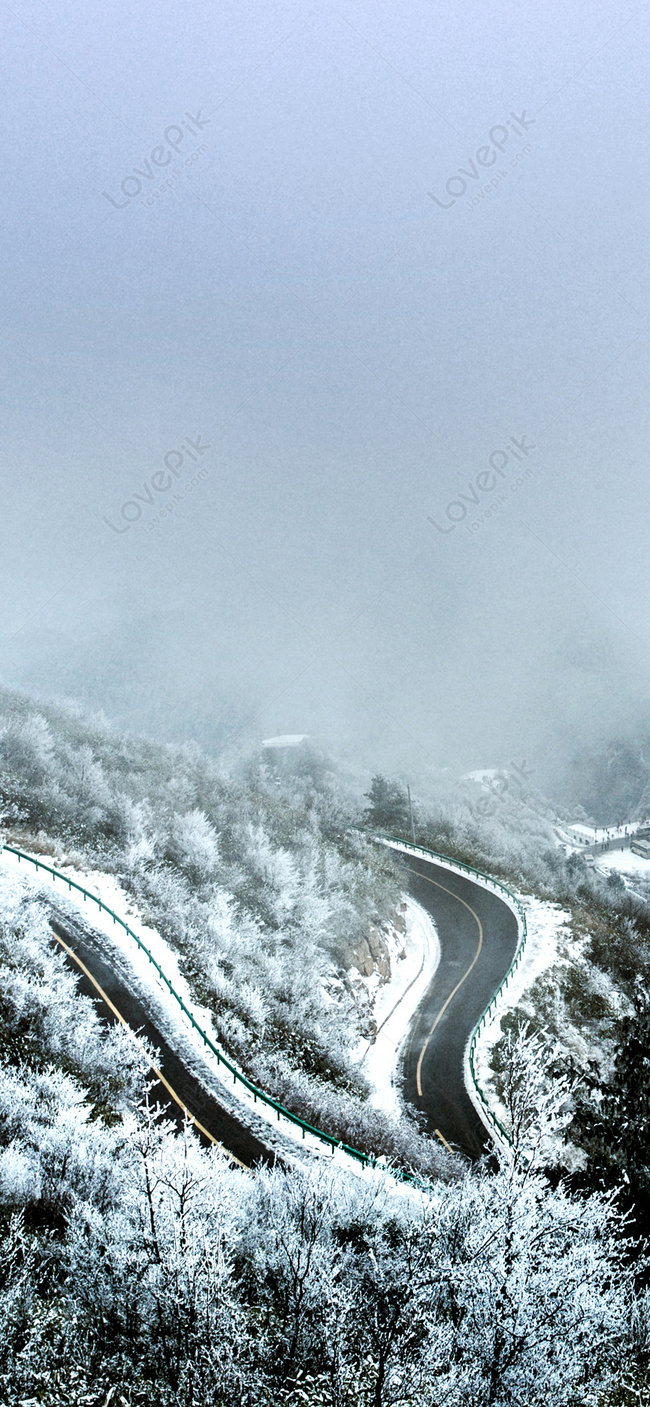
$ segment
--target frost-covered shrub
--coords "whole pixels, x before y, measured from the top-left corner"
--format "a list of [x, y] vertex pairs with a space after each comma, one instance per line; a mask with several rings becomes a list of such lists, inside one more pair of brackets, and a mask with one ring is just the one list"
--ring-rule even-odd
[[[648, 1337], [646, 1300], [634, 1301], [634, 1280], [616, 1212], [607, 1197], [574, 1198], [541, 1174], [544, 1137], [562, 1127], [564, 1094], [549, 1077], [549, 1058], [540, 1043], [525, 1037], [511, 1044], [508, 1104], [515, 1134], [513, 1148], [495, 1171], [486, 1167], [408, 1191], [377, 1171], [357, 1178], [324, 1161], [245, 1175], [217, 1150], [203, 1151], [191, 1130], [178, 1134], [147, 1107], [145, 1078], [124, 1040], [100, 1023], [53, 948], [39, 906], [23, 903], [16, 881], [0, 890], [0, 982], [12, 988], [0, 1020], [0, 1402], [65, 1407], [126, 1403], [128, 1407], [266, 1407], [279, 1403], [334, 1407], [427, 1407], [443, 1401], [451, 1407], [580, 1407], [615, 1400], [621, 1362], [638, 1398], [643, 1389]], [[93, 1066], [109, 1077], [100, 1104], [90, 1089]]]
[[[83, 721], [77, 713], [30, 702], [5, 691], [0, 696], [0, 799], [7, 821], [17, 818], [40, 833], [33, 842], [50, 850], [65, 847], [85, 860], [116, 872], [148, 917], [182, 957], [184, 969], [197, 997], [211, 1008], [222, 1043], [250, 1072], [261, 1053], [292, 1068], [298, 1078], [309, 1075], [363, 1098], [365, 1085], [354, 1072], [349, 1055], [360, 1035], [360, 1017], [353, 989], [345, 977], [352, 951], [371, 925], [389, 919], [399, 899], [398, 872], [391, 858], [356, 830], [354, 806], [323, 759], [308, 754], [280, 773], [254, 758], [227, 774], [195, 748], [162, 746], [119, 736], [101, 721]], [[29, 847], [30, 834], [23, 827], [17, 834]]]
[[143, 1092], [143, 1055], [120, 1027], [106, 1027], [98, 1017], [92, 1001], [78, 994], [76, 977], [65, 967], [63, 955], [55, 950], [45, 908], [23, 896], [21, 884], [4, 872], [0, 877], [0, 1184], [6, 1207], [37, 1209], [39, 1214], [50, 1218], [91, 1195], [95, 1202], [109, 1196], [114, 1139], [111, 1130], [121, 1122], [122, 1113], [135, 1107]]

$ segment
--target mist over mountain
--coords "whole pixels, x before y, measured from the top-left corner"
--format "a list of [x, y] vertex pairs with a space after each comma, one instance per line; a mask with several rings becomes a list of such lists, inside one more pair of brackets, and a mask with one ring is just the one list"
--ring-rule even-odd
[[6, 356], [0, 392], [5, 438], [0, 574], [3, 608], [0, 677], [7, 685], [77, 698], [132, 727], [169, 739], [195, 736], [217, 751], [228, 740], [302, 730], [367, 765], [408, 770], [502, 764], [523, 755], [559, 779], [575, 747], [627, 732], [647, 697], [649, 636], [642, 590], [648, 556], [647, 402], [645, 353], [647, 208], [637, 177], [645, 156], [637, 105], [645, 91], [644, 14], [629, 15], [610, 0], [521, 16], [511, 5], [469, 8], [382, 4], [306, 13], [291, 0], [248, 12], [196, 10], [180, 24], [171, 7], [133, 14], [117, 0], [101, 22], [37, 3], [29, 23], [12, 17], [1, 62], [10, 133], [7, 173], [14, 195], [6, 231]]
[[4, 107], [0, 554], [0, 1407], [300, 1407], [623, 1407], [650, 1402], [650, 705], [648, 366], [650, 202], [646, 177], [649, 11], [630, 0], [587, 0], [523, 7], [512, 0], [366, 0], [74, 5], [30, 0], [3, 10], [0, 101]]

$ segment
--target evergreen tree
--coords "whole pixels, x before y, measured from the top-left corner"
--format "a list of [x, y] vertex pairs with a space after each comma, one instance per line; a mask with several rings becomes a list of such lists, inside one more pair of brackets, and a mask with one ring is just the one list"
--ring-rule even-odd
[[404, 831], [409, 826], [409, 812], [406, 792], [399, 782], [393, 781], [377, 773], [372, 779], [369, 791], [365, 794], [370, 803], [365, 813], [368, 825], [386, 830]]

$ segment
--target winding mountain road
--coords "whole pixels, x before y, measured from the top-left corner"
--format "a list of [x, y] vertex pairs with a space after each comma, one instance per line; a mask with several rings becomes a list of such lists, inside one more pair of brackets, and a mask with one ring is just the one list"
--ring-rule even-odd
[[433, 917], [439, 936], [441, 951], [440, 962], [432, 984], [414, 1016], [404, 1050], [404, 1093], [406, 1100], [424, 1115], [428, 1131], [446, 1144], [475, 1160], [492, 1144], [488, 1134], [468, 1094], [464, 1078], [464, 1054], [469, 1037], [513, 960], [519, 940], [516, 915], [500, 897], [477, 883], [434, 862], [402, 854], [408, 891]]
[[[512, 909], [492, 890], [432, 859], [398, 852], [405, 876], [405, 886], [433, 919], [439, 936], [441, 956], [433, 981], [411, 1020], [403, 1051], [404, 1096], [424, 1117], [426, 1128], [444, 1144], [474, 1159], [492, 1144], [465, 1086], [465, 1052], [470, 1035], [512, 962], [518, 943], [518, 922]], [[141, 1035], [159, 1052], [156, 1065], [151, 1066], [155, 1081], [154, 1096], [180, 1124], [188, 1116], [203, 1141], [219, 1145], [244, 1167], [276, 1161], [277, 1156], [251, 1129], [207, 1091], [164, 1037], [144, 1005], [93, 942], [92, 929], [52, 903], [51, 931], [78, 976], [81, 990], [92, 998], [105, 1019], [121, 1021], [137, 1041]]]
[[[129, 1029], [134, 1038], [143, 1037], [158, 1051], [157, 1064], [151, 1066], [154, 1081], [151, 1095], [165, 1110], [167, 1116], [182, 1126], [187, 1116], [203, 1142], [220, 1146], [244, 1167], [249, 1168], [260, 1162], [272, 1164], [278, 1159], [245, 1125], [232, 1116], [187, 1068], [154, 1024], [143, 1005], [95, 948], [81, 925], [52, 905], [51, 929], [54, 937], [65, 953], [67, 961], [78, 977], [80, 990], [93, 1000], [102, 1018], [120, 1022]], [[143, 1046], [143, 1052], [148, 1060], [148, 1053]]]

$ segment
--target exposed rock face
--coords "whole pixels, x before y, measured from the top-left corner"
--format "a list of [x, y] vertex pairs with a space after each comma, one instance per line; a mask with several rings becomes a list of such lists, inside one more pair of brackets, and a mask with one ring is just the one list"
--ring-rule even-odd
[[[391, 975], [391, 959], [390, 950], [395, 948], [394, 936], [395, 932], [401, 936], [406, 934], [406, 905], [401, 903], [392, 914], [390, 925], [386, 925], [386, 929], [375, 925], [369, 925], [367, 932], [357, 940], [356, 944], [350, 947], [343, 961], [344, 971], [349, 972], [354, 969], [363, 977], [369, 978], [375, 973], [379, 974], [382, 983], [389, 980]], [[402, 944], [402, 951], [397, 953], [398, 958], [406, 955]]]
[[402, 902], [395, 911], [393, 919], [393, 923], [396, 930], [401, 934], [406, 934], [406, 919], [407, 907], [406, 903]]
[[378, 952], [378, 945], [375, 938], [369, 932], [368, 936], [360, 939], [354, 949], [352, 954], [353, 964], [362, 976], [370, 977], [373, 973], [375, 965], [375, 961], [373, 953], [373, 947]]
[[390, 957], [385, 937], [380, 928], [370, 925], [366, 935], [359, 940], [352, 951], [352, 964], [362, 976], [371, 977], [376, 970], [383, 980], [389, 980], [391, 973]]
[[[392, 963], [407, 956], [404, 939], [406, 932], [406, 905], [401, 903], [392, 915], [390, 923], [380, 926], [370, 925], [367, 931], [348, 952], [344, 965], [346, 974], [343, 984], [355, 1002], [360, 1035], [365, 1039], [373, 1040], [376, 1034], [377, 1024], [373, 1012], [373, 1008], [378, 989], [390, 980]], [[379, 976], [379, 983], [366, 985], [367, 979]]]

